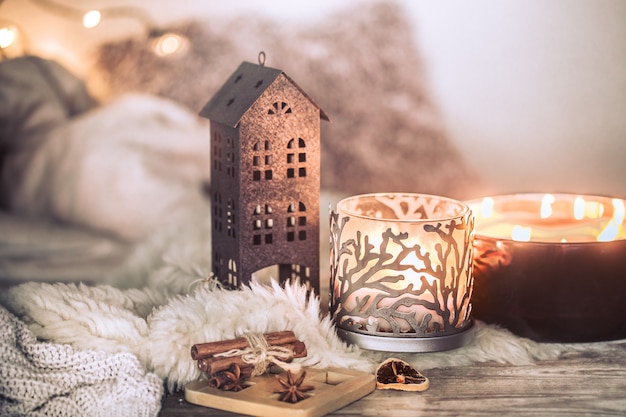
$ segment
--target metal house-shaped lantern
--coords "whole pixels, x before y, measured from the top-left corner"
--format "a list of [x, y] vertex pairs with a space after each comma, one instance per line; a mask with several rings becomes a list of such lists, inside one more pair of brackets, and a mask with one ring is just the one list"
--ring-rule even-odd
[[250, 281], [254, 272], [277, 265], [280, 282], [296, 277], [319, 292], [319, 205], [320, 183], [320, 119], [329, 120], [321, 108], [281, 70], [264, 66], [260, 58], [260, 65], [243, 62], [199, 113], [210, 120], [211, 136], [211, 174], [210, 195], [212, 206], [212, 263], [213, 273], [221, 283], [231, 288], [236, 288]]

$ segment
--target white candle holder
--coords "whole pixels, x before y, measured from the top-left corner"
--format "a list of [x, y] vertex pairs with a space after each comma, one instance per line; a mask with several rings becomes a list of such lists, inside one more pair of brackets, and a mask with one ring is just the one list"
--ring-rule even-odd
[[355, 196], [339, 201], [336, 212], [331, 211], [331, 261], [330, 310], [336, 324], [339, 336], [348, 342], [367, 349], [400, 352], [421, 352], [446, 350], [459, 347], [472, 340], [471, 319], [473, 218], [469, 207], [462, 202], [439, 196], [405, 193], [381, 193]]

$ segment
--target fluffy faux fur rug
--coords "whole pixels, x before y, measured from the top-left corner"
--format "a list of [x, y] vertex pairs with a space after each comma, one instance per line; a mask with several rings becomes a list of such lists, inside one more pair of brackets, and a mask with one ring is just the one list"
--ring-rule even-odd
[[[303, 366], [316, 367], [340, 366], [363, 371], [373, 371], [378, 363], [392, 354], [368, 351], [344, 344], [336, 335], [332, 320], [321, 313], [318, 297], [308, 295], [305, 288], [294, 282], [281, 287], [274, 281], [270, 286], [255, 283], [238, 291], [228, 291], [212, 287], [205, 282], [186, 295], [167, 297], [155, 289], [134, 289], [124, 290], [105, 285], [91, 287], [83, 285], [28, 283], [15, 287], [0, 296], [0, 301], [29, 327], [38, 338], [62, 344], [68, 344], [79, 350], [98, 350], [108, 352], [130, 352], [135, 354], [147, 371], [155, 373], [165, 380], [170, 391], [182, 388], [187, 383], [202, 376], [190, 356], [190, 347], [196, 343], [231, 339], [247, 333], [263, 333], [291, 329], [307, 346], [308, 356], [300, 360]], [[393, 354], [410, 362], [419, 369], [465, 365], [489, 361], [518, 365], [546, 359], [554, 359], [568, 351], [579, 349], [602, 349], [606, 344], [585, 345], [541, 344], [515, 336], [504, 330], [477, 321], [474, 341], [464, 347], [452, 351], [424, 354]]]

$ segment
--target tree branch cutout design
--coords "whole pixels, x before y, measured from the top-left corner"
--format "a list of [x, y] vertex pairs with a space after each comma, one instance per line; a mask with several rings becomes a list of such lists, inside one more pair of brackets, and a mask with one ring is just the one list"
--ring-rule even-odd
[[423, 231], [419, 240], [405, 232], [394, 232], [391, 226], [369, 233], [352, 228], [346, 233], [346, 225], [354, 218], [331, 211], [331, 312], [338, 326], [348, 331], [387, 336], [437, 336], [462, 331], [469, 322], [471, 312], [472, 272], [472, 254], [473, 220], [471, 216], [451, 218], [440, 221], [422, 222], [418, 225]]

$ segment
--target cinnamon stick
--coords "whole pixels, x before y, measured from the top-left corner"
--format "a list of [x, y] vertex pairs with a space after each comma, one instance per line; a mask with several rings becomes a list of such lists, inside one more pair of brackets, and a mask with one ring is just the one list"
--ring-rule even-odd
[[[238, 365], [242, 370], [246, 368], [252, 368], [253, 365], [244, 362], [241, 356], [224, 357], [216, 356], [199, 359], [197, 363], [199, 369], [212, 375], [224, 370], [228, 369], [234, 364]], [[279, 345], [292, 349], [292, 354], [283, 362], [290, 362], [295, 358], [300, 358], [308, 356], [304, 342], [297, 340], [295, 342], [283, 345]]]
[[[244, 349], [249, 346], [246, 338], [238, 338], [229, 340], [195, 344], [191, 348], [191, 356], [193, 360], [197, 360], [209, 357], [216, 354], [226, 352], [233, 349]], [[295, 334], [291, 331], [282, 331], [280, 332], [274, 332], [265, 334], [264, 336], [268, 344], [273, 346], [278, 345], [284, 345], [297, 341]]]

